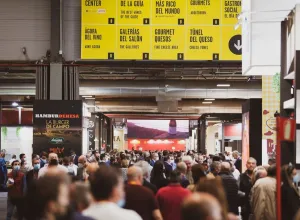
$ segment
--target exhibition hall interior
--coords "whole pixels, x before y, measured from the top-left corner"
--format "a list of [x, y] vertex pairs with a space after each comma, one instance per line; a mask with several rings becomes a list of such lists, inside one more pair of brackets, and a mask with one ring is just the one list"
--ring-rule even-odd
[[55, 220], [120, 220], [163, 220], [250, 220], [254, 219], [273, 220], [300, 220], [300, 114], [297, 108], [300, 103], [300, 80], [297, 81], [297, 71], [300, 75], [300, 30], [300, 6], [297, 0], [66, 0], [0, 0], [0, 219]]

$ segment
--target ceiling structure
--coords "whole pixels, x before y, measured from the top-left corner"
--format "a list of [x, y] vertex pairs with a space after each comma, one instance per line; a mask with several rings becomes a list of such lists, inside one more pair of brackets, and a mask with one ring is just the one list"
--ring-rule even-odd
[[[143, 63], [128, 62], [108, 63], [104, 62], [100, 65], [86, 64], [78, 62], [73, 62], [68, 65], [77, 65], [80, 76], [80, 95], [95, 98], [96, 110], [110, 114], [132, 113], [133, 114], [155, 114], [185, 116], [193, 116], [208, 113], [241, 113], [241, 105], [246, 99], [253, 98], [261, 98], [261, 77], [255, 78], [241, 75], [241, 63], [227, 63], [223, 65], [210, 62], [203, 64], [188, 62], [184, 64], [172, 63], [153, 63], [149, 62]], [[3, 95], [22, 95], [26, 97], [34, 96], [35, 92], [36, 64], [29, 65], [5, 65], [0, 63], [0, 91], [1, 99], [5, 99]], [[217, 87], [218, 84], [230, 84], [230, 87]], [[206, 99], [216, 99], [208, 103], [203, 103]]]

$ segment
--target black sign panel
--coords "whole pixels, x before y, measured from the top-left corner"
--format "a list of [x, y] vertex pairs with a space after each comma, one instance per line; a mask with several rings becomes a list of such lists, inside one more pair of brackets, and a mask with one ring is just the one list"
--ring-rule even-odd
[[34, 126], [33, 135], [33, 153], [39, 154], [43, 151], [56, 153], [61, 157], [70, 155], [70, 151], [74, 150], [78, 156], [82, 153], [82, 101], [51, 100], [39, 100], [35, 101], [33, 109], [33, 122]]
[[95, 116], [93, 113], [89, 119], [88, 131], [89, 139], [89, 150], [94, 150], [95, 148], [95, 126], [96, 122], [95, 120]]

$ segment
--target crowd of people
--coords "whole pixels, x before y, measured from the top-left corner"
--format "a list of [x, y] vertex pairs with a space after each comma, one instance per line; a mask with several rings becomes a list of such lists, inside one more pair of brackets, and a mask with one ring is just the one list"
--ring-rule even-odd
[[[255, 158], [249, 158], [246, 163], [246, 171], [242, 172], [242, 163], [240, 155], [237, 151], [214, 155], [208, 155], [192, 151], [184, 152], [172, 152], [166, 151], [130, 151], [102, 153], [95, 151], [79, 156], [72, 152], [70, 157], [58, 158], [57, 154], [43, 152], [39, 155], [32, 155], [31, 164], [22, 153], [17, 160], [15, 156], [10, 162], [12, 170], [7, 172], [4, 152], [0, 156], [0, 170], [3, 182], [2, 187], [7, 189], [8, 193], [7, 206], [7, 220], [16, 215], [17, 219], [40, 220], [120, 220], [229, 220], [241, 219], [246, 220], [276, 220], [276, 167], [274, 159], [270, 159], [268, 165], [258, 166]], [[282, 167], [282, 218], [287, 220], [300, 219], [297, 214], [300, 207], [299, 192], [296, 184], [300, 179], [294, 166], [290, 164]]]

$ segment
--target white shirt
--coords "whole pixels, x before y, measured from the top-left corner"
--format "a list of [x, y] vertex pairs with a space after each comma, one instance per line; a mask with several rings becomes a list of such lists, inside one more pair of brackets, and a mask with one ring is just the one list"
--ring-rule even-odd
[[[48, 164], [45, 164], [45, 166], [39, 170], [38, 177], [39, 178], [43, 176], [47, 173], [48, 169]], [[68, 169], [65, 167], [59, 164], [57, 167], [57, 168], [66, 173], [68, 173]]]
[[90, 217], [96, 220], [142, 220], [142, 219], [135, 211], [123, 209], [119, 207], [114, 203], [110, 202], [106, 202], [102, 203], [97, 203], [93, 204], [87, 209], [83, 212], [83, 215], [86, 216]]
[[240, 176], [240, 173], [238, 169], [235, 169], [234, 172], [232, 172], [233, 175], [236, 180], [238, 180]]

